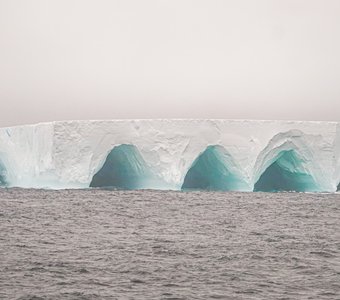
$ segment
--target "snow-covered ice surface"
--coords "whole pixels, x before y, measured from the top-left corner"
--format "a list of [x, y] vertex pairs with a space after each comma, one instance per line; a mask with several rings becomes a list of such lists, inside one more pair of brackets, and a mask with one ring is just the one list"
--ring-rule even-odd
[[[216, 189], [252, 191], [260, 178], [264, 187], [286, 190], [293, 189], [297, 185], [302, 186], [301, 191], [335, 192], [340, 180], [340, 128], [337, 122], [231, 120], [189, 120], [164, 119], [156, 120], [67, 121], [63, 121], [5, 128], [0, 129], [0, 185], [36, 188], [80, 188], [89, 187], [95, 174], [103, 172], [102, 167], [113, 165], [122, 167], [128, 176], [139, 178], [143, 174], [149, 174], [138, 187], [154, 189], [181, 189], [184, 182], [190, 182], [189, 188], [208, 189]], [[129, 152], [121, 148], [116, 159], [112, 150], [125, 145], [131, 145]], [[269, 182], [262, 182], [268, 177], [281, 179], [278, 187]], [[216, 183], [216, 178], [222, 177], [233, 182], [221, 187], [221, 183]], [[110, 156], [114, 162], [105, 161]]]

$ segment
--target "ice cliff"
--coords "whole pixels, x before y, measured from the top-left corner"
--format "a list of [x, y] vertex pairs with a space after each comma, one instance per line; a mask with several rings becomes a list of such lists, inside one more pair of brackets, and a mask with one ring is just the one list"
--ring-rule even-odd
[[195, 189], [257, 191], [336, 191], [340, 181], [340, 128], [338, 122], [266, 121], [238, 120], [163, 120], [68, 121], [4, 128], [0, 128], [0, 185], [39, 188], [60, 188], [113, 187], [131, 189], [147, 188], [154, 189], [179, 189], [190, 190]]

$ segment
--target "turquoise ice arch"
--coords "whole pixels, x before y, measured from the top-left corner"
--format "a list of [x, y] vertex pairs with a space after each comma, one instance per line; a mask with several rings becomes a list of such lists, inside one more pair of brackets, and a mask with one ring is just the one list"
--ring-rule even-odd
[[136, 146], [128, 144], [123, 144], [113, 148], [107, 156], [104, 163], [97, 173], [93, 177], [89, 187], [108, 187], [120, 189], [139, 189], [150, 188], [157, 185], [157, 178], [154, 176], [149, 167], [141, 155]]
[[260, 154], [255, 166], [255, 170], [254, 191], [273, 192], [285, 191], [306, 192], [316, 192], [322, 190], [315, 175], [320, 172], [320, 168], [317, 163], [312, 152], [304, 141], [304, 133], [297, 131], [291, 131], [289, 132], [280, 134], [274, 137], [267, 146]]
[[239, 167], [229, 153], [221, 146], [217, 145], [213, 145], [207, 147], [195, 160], [186, 174], [182, 186], [182, 190], [214, 190], [229, 191], [248, 190], [249, 186], [244, 179]]
[[259, 179], [255, 184], [254, 191], [274, 192], [279, 191], [295, 191], [299, 192], [314, 191], [318, 190], [318, 186], [313, 177], [309, 174], [308, 170], [304, 168], [303, 164], [304, 164], [303, 158], [294, 150], [284, 150], [278, 154], [276, 159], [262, 174]]

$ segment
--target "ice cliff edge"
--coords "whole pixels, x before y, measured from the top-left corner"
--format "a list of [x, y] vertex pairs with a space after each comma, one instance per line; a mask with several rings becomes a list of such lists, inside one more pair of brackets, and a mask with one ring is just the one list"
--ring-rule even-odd
[[290, 190], [299, 191], [318, 191], [335, 192], [340, 181], [340, 125], [336, 122], [228, 120], [177, 120], [166, 119], [160, 120], [67, 121], [4, 128], [0, 128], [0, 185], [39, 188], [79, 188], [108, 186], [131, 189], [145, 188], [156, 189], [207, 189], [211, 190], [270, 191]]

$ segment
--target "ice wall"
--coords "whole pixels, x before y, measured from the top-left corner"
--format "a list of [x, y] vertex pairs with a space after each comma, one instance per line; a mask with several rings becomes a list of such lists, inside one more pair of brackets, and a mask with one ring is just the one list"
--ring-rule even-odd
[[[221, 189], [221, 182], [217, 183], [216, 178], [223, 177], [228, 180], [223, 189], [251, 191], [266, 171], [273, 164], [281, 168], [279, 173], [285, 177], [287, 172], [297, 177], [287, 188], [306, 178], [315, 183], [316, 191], [335, 191], [340, 181], [340, 125], [335, 122], [265, 121], [239, 120], [113, 120], [111, 121], [66, 121], [14, 127], [0, 129], [0, 159], [2, 167], [1, 176], [8, 186], [58, 188], [84, 188], [89, 187], [94, 177], [102, 168], [111, 151], [116, 147], [122, 145], [131, 145], [135, 148], [147, 167], [158, 178], [143, 185], [144, 188], [180, 189], [191, 172], [207, 174], [202, 180], [209, 181], [210, 188]], [[284, 153], [294, 153], [289, 159], [282, 159]], [[200, 183], [196, 181], [196, 187], [200, 189]]]

